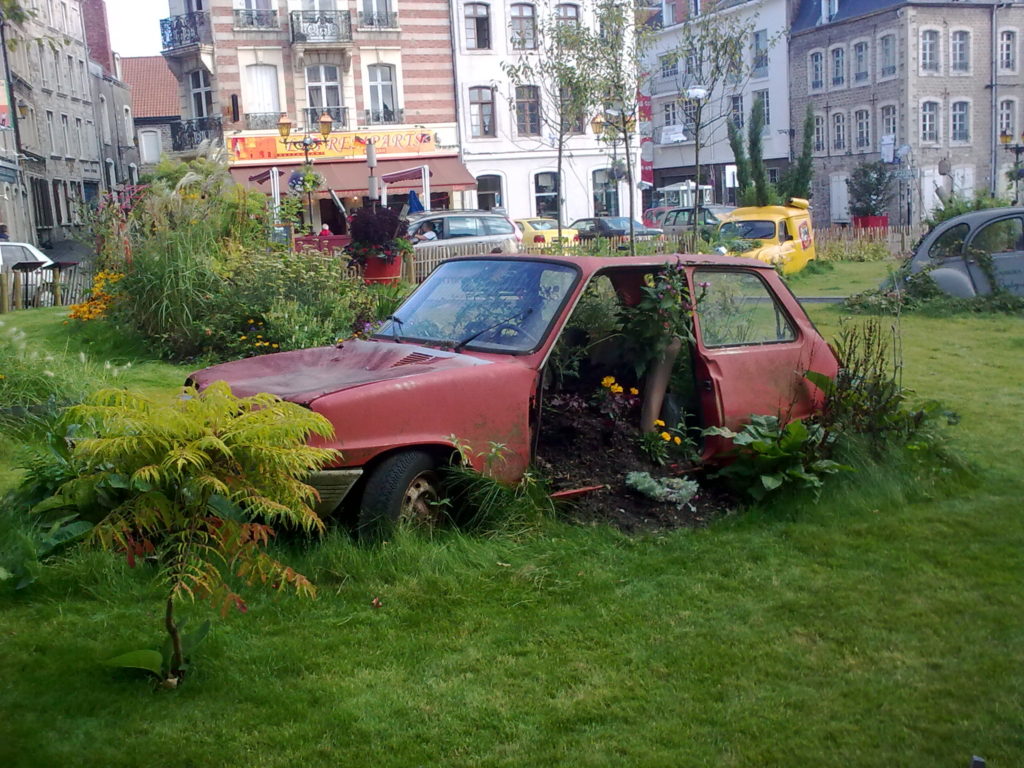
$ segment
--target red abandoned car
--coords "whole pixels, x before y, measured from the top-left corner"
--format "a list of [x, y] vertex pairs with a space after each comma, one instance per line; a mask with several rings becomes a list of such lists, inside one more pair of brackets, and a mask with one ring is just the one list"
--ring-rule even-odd
[[[803, 418], [820, 406], [822, 395], [803, 375], [809, 368], [834, 377], [837, 367], [835, 356], [774, 270], [762, 262], [728, 256], [581, 257], [488, 256], [454, 259], [441, 264], [369, 340], [348, 340], [335, 346], [283, 352], [221, 364], [194, 373], [190, 379], [199, 387], [224, 379], [239, 397], [267, 391], [323, 414], [335, 427], [335, 437], [320, 443], [342, 452], [337, 465], [315, 473], [310, 482], [320, 492], [319, 512], [327, 515], [342, 506], [356, 509], [361, 532], [407, 517], [430, 519], [438, 514], [439, 469], [449, 463], [461, 445], [478, 451], [493, 443], [503, 444], [503, 460], [489, 469], [502, 480], [517, 481], [532, 462], [544, 423], [544, 405], [570, 379], [612, 375], [635, 386], [643, 405], [638, 426], [646, 431], [667, 409], [693, 429], [714, 426], [740, 427], [753, 414], [778, 414], [788, 419]], [[636, 377], [636, 343], [613, 319], [618, 307], [633, 307], [666, 269], [686, 283], [695, 302], [679, 301], [678, 312], [687, 315], [690, 343], [675, 342]], [[711, 460], [730, 446], [714, 436], [701, 443], [702, 460]], [[471, 459], [478, 470], [483, 468], [483, 455]], [[592, 332], [596, 324], [615, 332]]]

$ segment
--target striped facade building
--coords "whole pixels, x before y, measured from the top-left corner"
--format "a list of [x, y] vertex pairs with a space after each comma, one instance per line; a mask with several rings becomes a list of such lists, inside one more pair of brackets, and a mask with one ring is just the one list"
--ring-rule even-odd
[[[350, 198], [344, 205], [359, 205], [368, 188], [367, 145], [374, 144], [378, 161], [375, 176], [394, 179], [387, 187], [391, 200], [421, 188], [423, 175], [428, 178], [432, 207], [461, 207], [463, 193], [476, 187], [458, 156], [455, 86], [448, 2], [438, 0], [168, 0], [170, 16], [161, 22], [163, 55], [178, 82], [181, 119], [170, 126], [173, 152], [196, 150], [204, 139], [223, 139], [235, 179], [269, 193], [268, 172], [276, 168], [283, 188], [309, 156], [324, 182], [308, 226], [315, 230], [326, 222], [336, 234], [344, 230], [344, 217], [337, 203]], [[325, 115], [330, 118], [330, 133], [324, 140], [321, 130]], [[280, 135], [282, 117], [291, 124], [287, 138]], [[308, 135], [312, 141], [304, 148], [299, 143]]]

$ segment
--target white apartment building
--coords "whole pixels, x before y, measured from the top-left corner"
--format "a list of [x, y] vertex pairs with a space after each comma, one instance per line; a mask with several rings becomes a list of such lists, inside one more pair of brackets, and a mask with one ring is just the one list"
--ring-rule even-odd
[[661, 203], [658, 192], [668, 186], [693, 180], [695, 168], [694, 104], [685, 97], [688, 91], [708, 90], [703, 112], [700, 148], [701, 184], [712, 186], [712, 201], [735, 205], [735, 169], [733, 153], [729, 145], [726, 119], [745, 127], [755, 99], [759, 94], [766, 102], [766, 124], [763, 136], [764, 159], [770, 181], [775, 183], [791, 161], [791, 138], [798, 146], [802, 125], [790, 123], [787, 0], [745, 0], [718, 12], [738, 15], [753, 22], [753, 34], [744, 49], [744, 72], [750, 71], [750, 77], [722, 83], [718, 88], [710, 88], [683, 51], [679, 51], [682, 31], [690, 15], [702, 13], [700, 1], [672, 2], [665, 0], [662, 9], [662, 24], [657, 33], [648, 63], [652, 116], [654, 191], [652, 202]]
[[[552, 13], [565, 23], [593, 24], [593, 11], [581, 1], [567, 0], [455, 0], [451, 5], [460, 140], [463, 161], [476, 180], [476, 190], [465, 194], [467, 205], [484, 209], [502, 208], [514, 219], [535, 216], [555, 217], [561, 213], [563, 223], [594, 215], [629, 215], [628, 191], [623, 171], [624, 148], [599, 141], [585, 120], [579, 133], [570, 137], [563, 161], [562, 198], [559, 202], [556, 139], [545, 126], [541, 111], [555, 108], [542, 100], [542, 87], [526, 85], [514, 89], [502, 69], [502, 62], [515, 63], [521, 55], [539, 55], [538, 30]], [[632, 149], [635, 180], [640, 180], [639, 144]], [[638, 218], [642, 207], [637, 192], [635, 212]]]

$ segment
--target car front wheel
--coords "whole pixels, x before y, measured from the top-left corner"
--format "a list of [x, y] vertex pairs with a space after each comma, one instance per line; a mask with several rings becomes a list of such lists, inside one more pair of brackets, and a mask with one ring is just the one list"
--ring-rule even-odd
[[407, 522], [414, 525], [429, 528], [440, 524], [444, 518], [440, 477], [437, 460], [425, 451], [405, 451], [388, 457], [372, 470], [367, 479], [358, 516], [358, 537], [371, 540], [380, 539], [394, 529], [397, 524]]

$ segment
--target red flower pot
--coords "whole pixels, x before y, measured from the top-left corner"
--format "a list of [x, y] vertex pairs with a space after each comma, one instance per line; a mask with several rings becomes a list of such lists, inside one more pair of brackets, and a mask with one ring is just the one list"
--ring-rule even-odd
[[368, 284], [373, 283], [387, 283], [400, 281], [402, 268], [402, 260], [400, 256], [396, 255], [389, 264], [386, 258], [372, 255], [367, 257], [363, 273], [364, 282]]
[[853, 224], [854, 228], [888, 228], [888, 215], [881, 215], [879, 216], [869, 216], [853, 217]]

